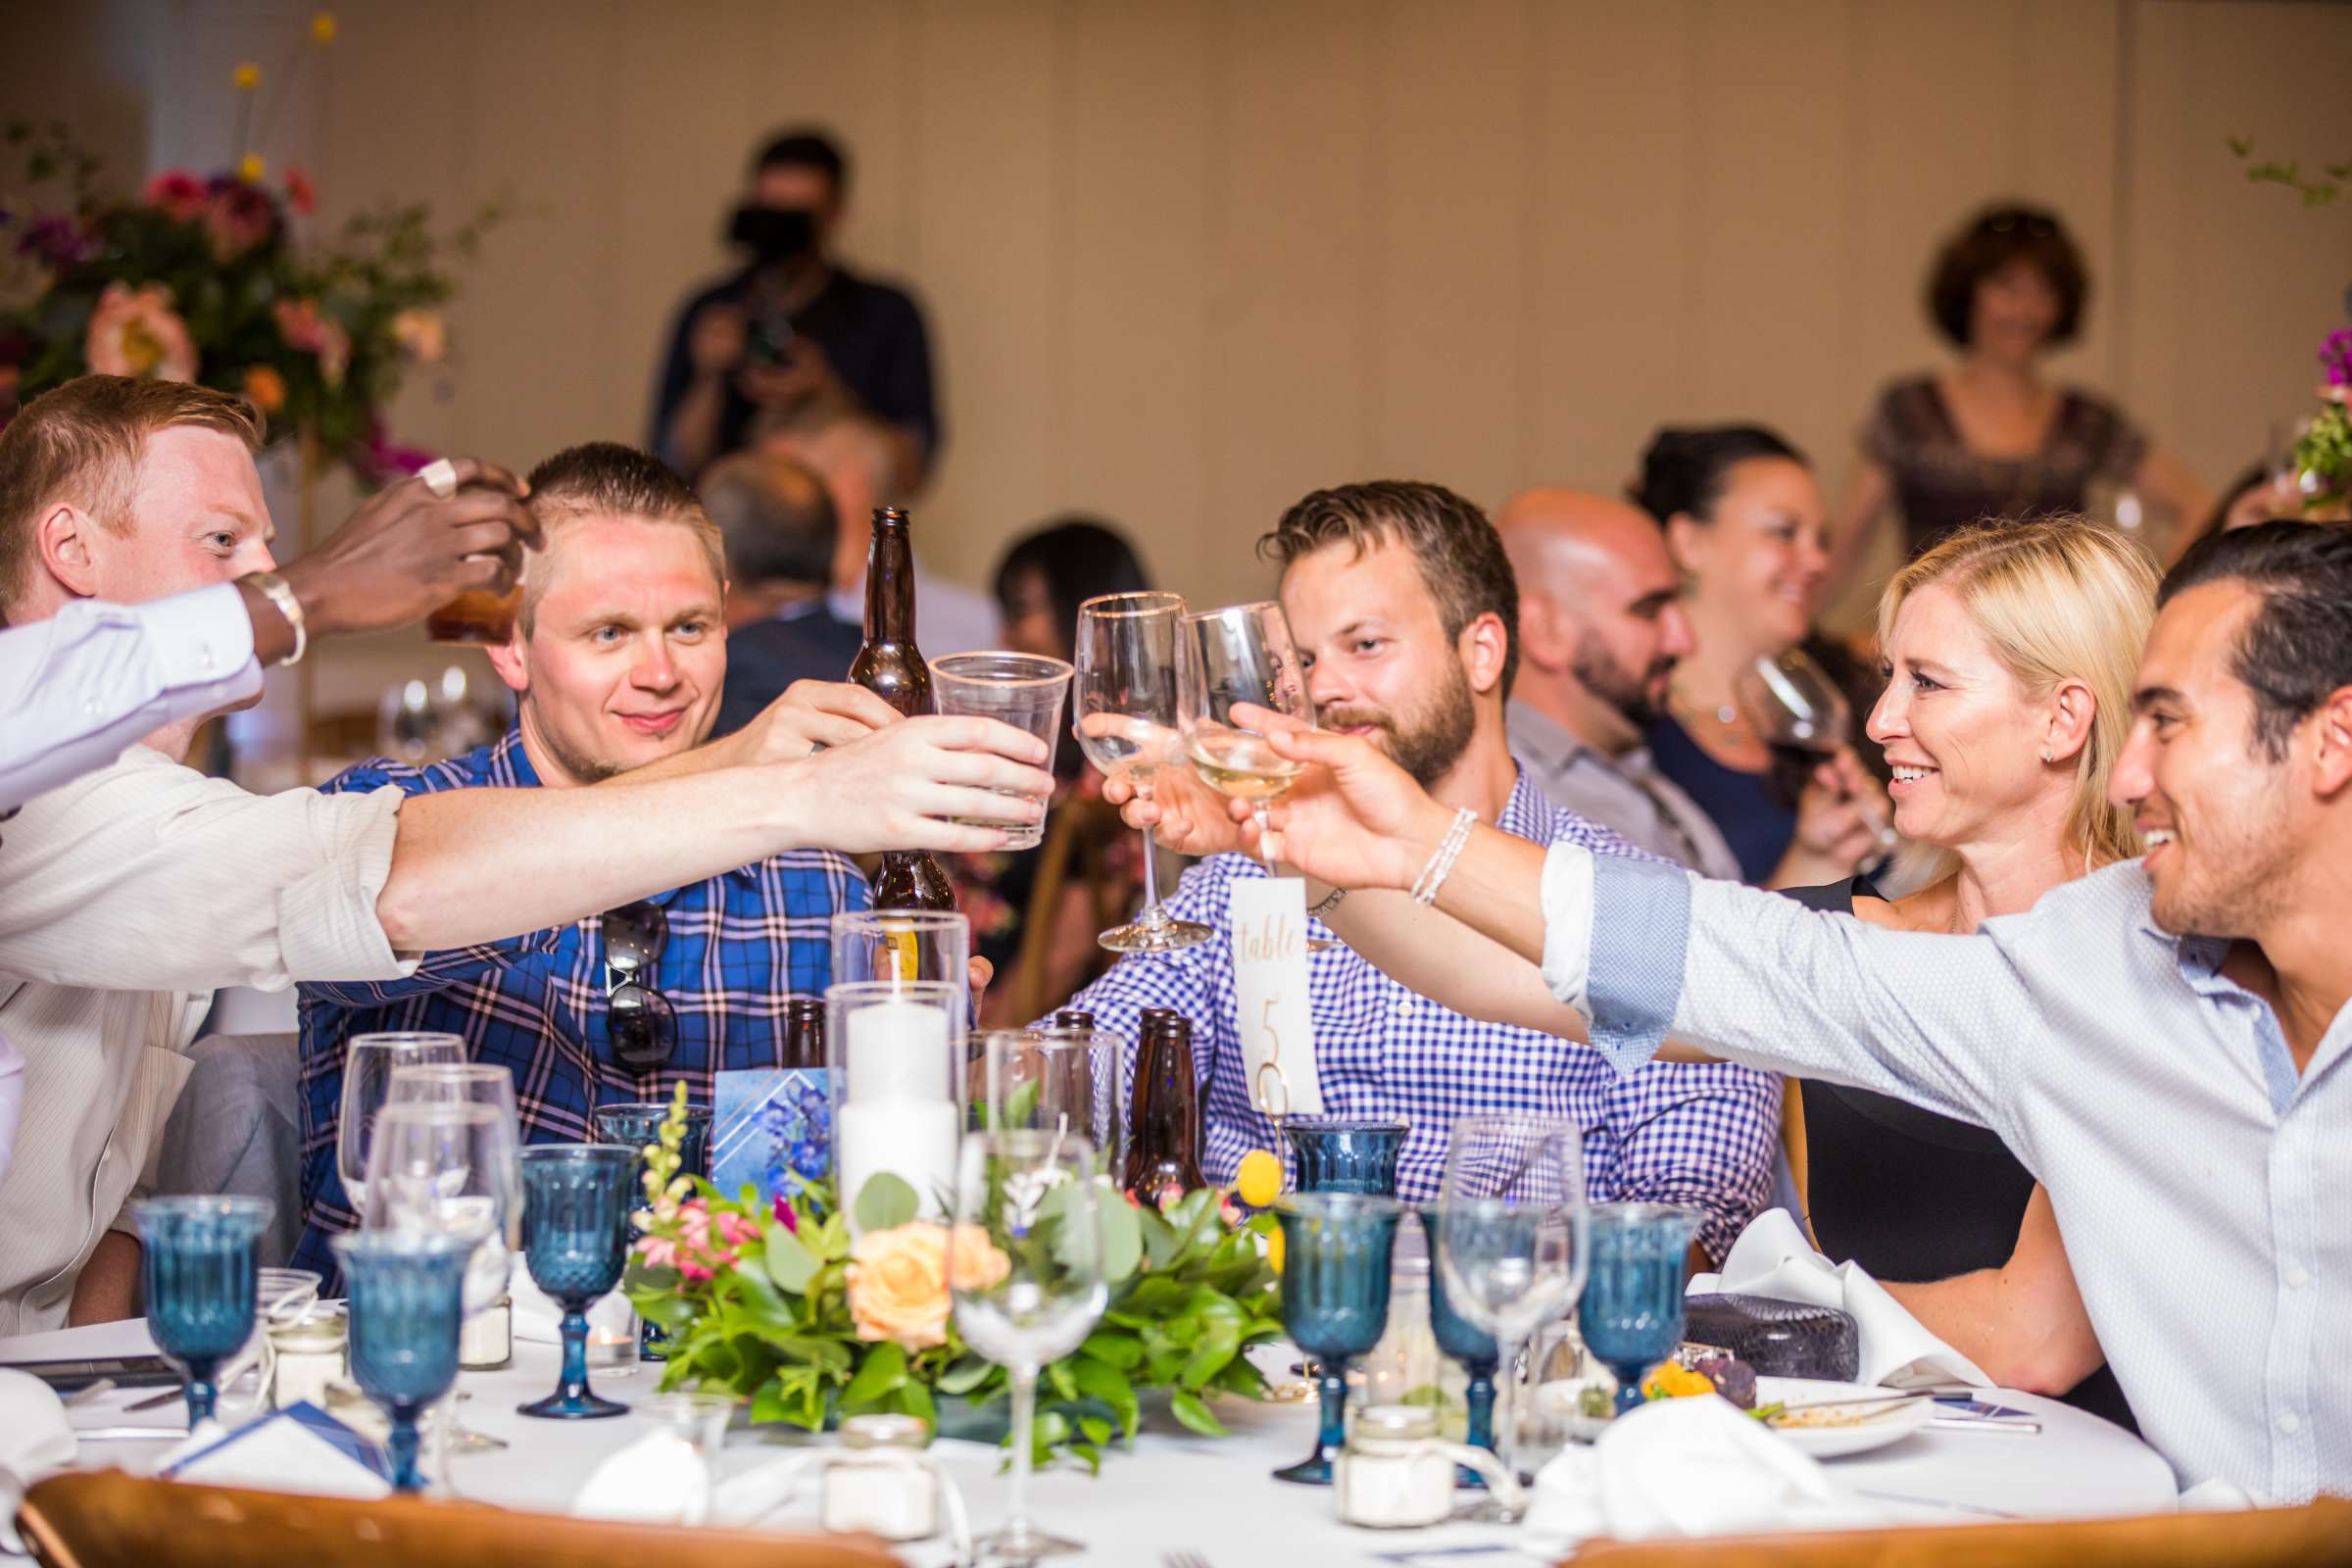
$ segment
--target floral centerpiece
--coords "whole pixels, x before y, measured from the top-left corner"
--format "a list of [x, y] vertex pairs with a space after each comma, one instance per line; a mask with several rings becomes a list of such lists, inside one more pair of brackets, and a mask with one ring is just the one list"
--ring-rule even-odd
[[[686, 1089], [681, 1085], [658, 1143], [647, 1147], [641, 1232], [624, 1287], [639, 1313], [668, 1335], [663, 1386], [729, 1393], [750, 1402], [752, 1419], [817, 1430], [832, 1418], [877, 1410], [914, 1414], [939, 1427], [944, 1399], [986, 1406], [1007, 1392], [1007, 1373], [967, 1348], [956, 1329], [949, 1295], [954, 1284], [984, 1285], [1006, 1264], [982, 1236], [963, 1235], [951, 1250], [948, 1226], [919, 1217], [917, 1194], [895, 1175], [873, 1176], [855, 1201], [858, 1237], [824, 1180], [805, 1180], [768, 1201], [750, 1186], [732, 1198], [679, 1171]], [[1210, 1404], [1222, 1395], [1263, 1398], [1266, 1385], [1244, 1351], [1281, 1335], [1275, 1277], [1260, 1243], [1272, 1230], [1265, 1216], [1237, 1222], [1218, 1193], [1201, 1189], [1160, 1211], [1106, 1194], [1101, 1206], [1108, 1309], [1076, 1352], [1045, 1368], [1032, 1445], [1041, 1463], [1065, 1449], [1095, 1470], [1115, 1436], [1131, 1444], [1141, 1416], [1140, 1390], [1164, 1390], [1175, 1419], [1204, 1436], [1225, 1434]]]
[[[208, 174], [167, 169], [134, 196], [100, 185], [100, 163], [74, 144], [63, 123], [16, 121], [0, 133], [23, 158], [27, 187], [64, 186], [69, 200], [53, 211], [20, 200], [0, 201], [0, 224], [16, 232], [0, 276], [0, 423], [40, 392], [87, 371], [202, 383], [244, 397], [276, 432], [301, 432], [321, 463], [348, 463], [364, 482], [376, 483], [420, 465], [430, 455], [404, 451], [387, 440], [382, 411], [409, 373], [444, 358], [447, 332], [439, 309], [454, 292], [445, 257], [471, 255], [502, 210], [487, 206], [448, 234], [436, 233], [426, 206], [411, 205], [356, 214], [329, 235], [311, 232], [319, 195], [301, 168], [287, 167], [272, 180], [261, 156], [248, 150], [233, 170]], [[263, 72], [250, 63], [235, 70], [240, 143], [251, 146]], [[320, 13], [301, 47], [322, 46], [336, 35], [332, 17]]]
[[[2320, 390], [2323, 406], [2298, 438], [2292, 458], [2296, 482], [2306, 513], [2314, 513], [2352, 496], [2352, 328], [2338, 328], [2328, 335], [2319, 354], [2325, 378]], [[2347, 307], [2352, 310], [2352, 295], [2348, 295]]]

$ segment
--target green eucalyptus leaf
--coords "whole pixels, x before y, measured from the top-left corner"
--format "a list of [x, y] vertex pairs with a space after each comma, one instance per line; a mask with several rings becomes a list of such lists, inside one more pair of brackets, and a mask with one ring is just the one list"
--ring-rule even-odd
[[877, 1345], [871, 1349], [843, 1394], [844, 1405], [855, 1407], [869, 1405], [905, 1384], [907, 1376], [906, 1352], [897, 1344], [885, 1341]]
[[1080, 1417], [1078, 1424], [1087, 1444], [1098, 1446], [1107, 1445], [1111, 1441], [1112, 1429], [1109, 1423], [1096, 1417]]
[[1144, 1351], [1141, 1342], [1129, 1335], [1105, 1332], [1100, 1329], [1088, 1336], [1081, 1346], [1082, 1353], [1100, 1360], [1113, 1369], [1123, 1372], [1132, 1368], [1142, 1359]]
[[901, 1412], [917, 1416], [925, 1422], [933, 1436], [938, 1432], [938, 1417], [932, 1391], [919, 1381], [910, 1380], [896, 1391], [896, 1398]]
[[1099, 1447], [1094, 1442], [1074, 1442], [1069, 1445], [1069, 1450], [1087, 1465], [1090, 1475], [1100, 1476], [1102, 1455]]
[[1115, 1290], [1136, 1272], [1143, 1255], [1143, 1238], [1137, 1207], [1111, 1197], [1101, 1205], [1102, 1267], [1104, 1279]]
[[1236, 1355], [1240, 1347], [1240, 1335], [1229, 1329], [1219, 1329], [1205, 1336], [1199, 1344], [1179, 1374], [1179, 1381], [1184, 1387], [1198, 1390], [1214, 1378]]
[[764, 1242], [766, 1270], [770, 1279], [783, 1290], [797, 1296], [804, 1294], [821, 1264], [819, 1258], [793, 1233], [776, 1226], [767, 1235]]
[[1128, 1440], [1132, 1441], [1140, 1422], [1139, 1401], [1127, 1379], [1115, 1368], [1085, 1353], [1071, 1359], [1070, 1366], [1072, 1379], [1082, 1393], [1107, 1406], [1118, 1419]]
[[1221, 1438], [1230, 1435], [1206, 1404], [1198, 1395], [1186, 1390], [1178, 1389], [1171, 1394], [1171, 1410], [1176, 1419], [1188, 1429], [1204, 1436]]
[[910, 1222], [920, 1210], [919, 1199], [909, 1184], [893, 1173], [885, 1171], [868, 1178], [854, 1206], [857, 1226], [865, 1231], [887, 1230]]
[[1079, 1392], [1066, 1361], [1055, 1361], [1045, 1368], [1045, 1378], [1053, 1390], [1055, 1397], [1065, 1400], [1076, 1400], [1079, 1396]]
[[959, 1396], [969, 1393], [987, 1379], [994, 1369], [993, 1364], [976, 1355], [966, 1355], [953, 1364], [935, 1380], [934, 1386], [940, 1394]]

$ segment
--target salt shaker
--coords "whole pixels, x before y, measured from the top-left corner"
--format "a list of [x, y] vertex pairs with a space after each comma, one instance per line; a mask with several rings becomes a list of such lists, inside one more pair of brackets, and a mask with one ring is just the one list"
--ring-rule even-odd
[[297, 1314], [270, 1320], [265, 1327], [274, 1359], [274, 1378], [270, 1402], [278, 1410], [306, 1400], [322, 1411], [328, 1407], [328, 1386], [345, 1375], [347, 1325], [343, 1307], [329, 1303], [313, 1303]]
[[1473, 1469], [1486, 1478], [1492, 1496], [1509, 1510], [1519, 1507], [1520, 1487], [1494, 1455], [1486, 1450], [1438, 1441], [1436, 1412], [1424, 1406], [1367, 1405], [1358, 1411], [1345, 1449], [1335, 1461], [1334, 1501], [1342, 1521], [1369, 1528], [1409, 1528], [1443, 1523], [1452, 1512], [1456, 1463]]
[[928, 1434], [927, 1424], [916, 1415], [872, 1413], [847, 1417], [839, 1427], [842, 1450], [827, 1459], [821, 1483], [821, 1524], [834, 1532], [867, 1532], [893, 1542], [924, 1540], [939, 1532], [939, 1489], [935, 1473], [923, 1452]]

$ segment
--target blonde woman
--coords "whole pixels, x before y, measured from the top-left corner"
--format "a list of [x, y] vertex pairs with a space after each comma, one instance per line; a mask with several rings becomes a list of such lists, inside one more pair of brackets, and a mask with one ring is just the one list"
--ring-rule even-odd
[[[2140, 851], [2129, 811], [2107, 801], [2108, 773], [2130, 727], [2132, 679], [2154, 609], [2155, 567], [2135, 544], [2076, 516], [1975, 528], [1945, 538], [1897, 573], [1881, 598], [1879, 628], [1888, 685], [1868, 721], [1891, 767], [1894, 825], [1907, 839], [1941, 853], [1920, 891], [1888, 903], [1864, 878], [1788, 893], [1800, 902], [1896, 930], [1969, 933], [1989, 917], [2024, 911], [2054, 886]], [[2046, 1195], [1992, 1132], [1865, 1091], [1810, 1081], [1801, 1088], [1808, 1160], [1807, 1204], [1816, 1239], [1831, 1257], [1858, 1259], [1926, 1323], [2006, 1386], [2065, 1395], [2109, 1417], [2129, 1417], [2080, 1301]]]

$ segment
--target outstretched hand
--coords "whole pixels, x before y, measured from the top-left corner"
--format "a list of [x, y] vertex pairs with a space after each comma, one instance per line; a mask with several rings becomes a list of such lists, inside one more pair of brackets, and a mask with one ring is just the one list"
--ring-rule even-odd
[[[1346, 888], [1408, 888], [1446, 832], [1453, 814], [1430, 797], [1411, 776], [1367, 740], [1311, 729], [1293, 717], [1249, 706], [1236, 706], [1233, 721], [1264, 735], [1277, 755], [1308, 764], [1284, 797], [1270, 806], [1264, 857], [1289, 864], [1315, 879]], [[1228, 803], [1245, 846], [1257, 852], [1260, 836], [1247, 801]]]
[[1042, 740], [1000, 720], [966, 715], [922, 715], [885, 725], [848, 743], [780, 766], [802, 772], [801, 821], [809, 843], [851, 854], [902, 851], [983, 853], [1003, 846], [1004, 828], [981, 824], [1026, 825], [1041, 821], [1055, 780], [1044, 767], [1051, 755]]

